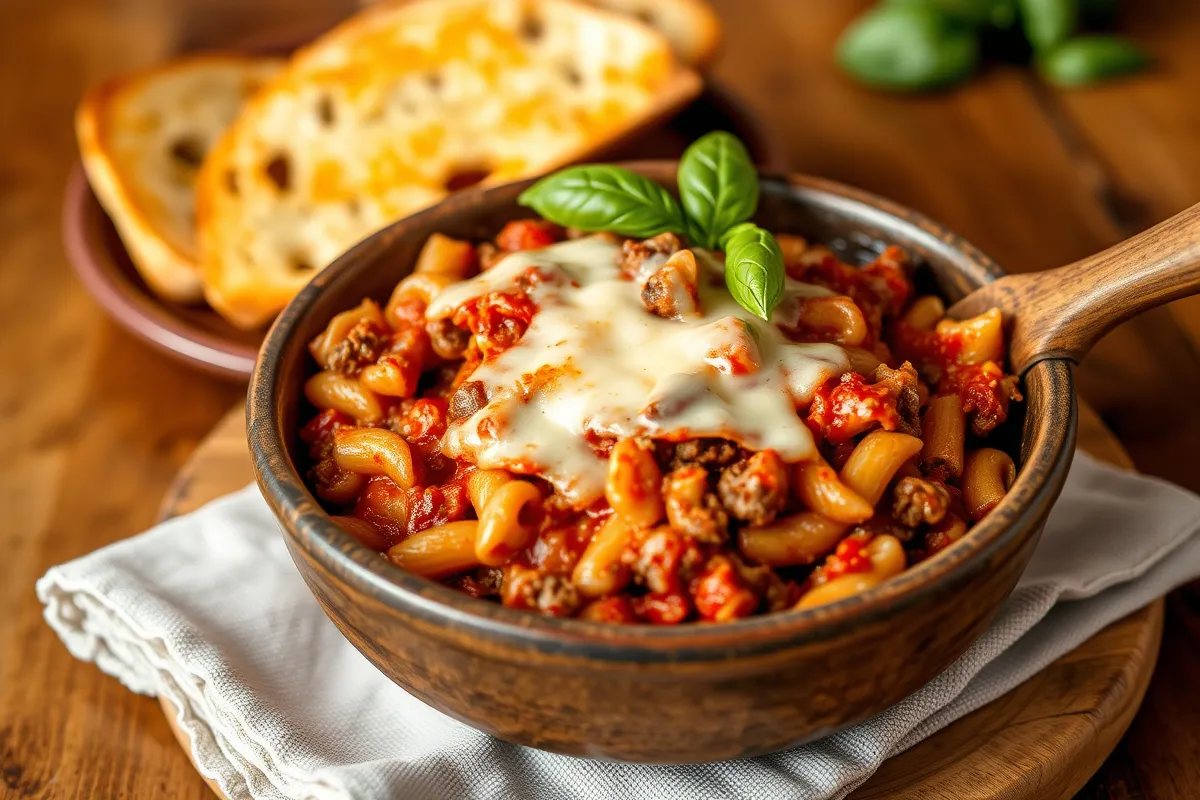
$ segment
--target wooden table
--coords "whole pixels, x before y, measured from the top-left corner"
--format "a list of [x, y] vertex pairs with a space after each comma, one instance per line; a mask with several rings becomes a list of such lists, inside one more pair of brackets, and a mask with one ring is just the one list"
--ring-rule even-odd
[[[6, 515], [0, 537], [0, 796], [26, 798], [208, 798], [208, 790], [176, 745], [155, 701], [132, 695], [114, 680], [72, 659], [43, 622], [32, 584], [47, 568], [147, 527], [173, 474], [205, 433], [244, 391], [191, 372], [142, 346], [106, 320], [72, 277], [61, 249], [58, 225], [60, 194], [74, 155], [72, 107], [85, 87], [111, 74], [162, 59], [173, 51], [254, 32], [282, 20], [335, 18], [347, 9], [341, 0], [273, 0], [245, 4], [232, 0], [5, 0], [0, 6], [0, 413], [0, 506]], [[993, 68], [966, 89], [935, 97], [901, 98], [871, 94], [848, 83], [830, 66], [830, 48], [839, 30], [864, 3], [845, 0], [716, 0], [727, 25], [727, 51], [716, 72], [788, 141], [795, 168], [855, 184], [916, 207], [950, 225], [1014, 271], [1048, 268], [1095, 251], [1200, 199], [1200, 120], [1193, 108], [1200, 89], [1200, 4], [1187, 0], [1127, 1], [1126, 27], [1160, 62], [1155, 74], [1122, 84], [1067, 94], [1045, 89], [1017, 68]], [[1081, 390], [1123, 442], [1140, 469], [1200, 490], [1200, 357], [1200, 299], [1137, 319], [1108, 337], [1079, 371]], [[1158, 672], [1130, 732], [1081, 796], [1087, 798], [1195, 798], [1200, 791], [1200, 585], [1171, 596]]]

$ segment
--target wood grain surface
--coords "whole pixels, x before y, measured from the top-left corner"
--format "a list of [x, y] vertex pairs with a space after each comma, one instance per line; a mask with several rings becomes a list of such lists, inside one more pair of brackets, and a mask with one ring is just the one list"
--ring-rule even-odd
[[[851, 795], [852, 800], [913, 800], [983, 796], [993, 800], [1023, 800], [1068, 798], [1088, 779], [1130, 724], [1151, 678], [1162, 632], [1163, 602], [1159, 601], [1111, 625], [1013, 691], [886, 763], [864, 786]], [[159, 514], [162, 519], [187, 513], [254, 480], [246, 442], [244, 409], [239, 407], [229, 412], [195, 451], [166, 494]], [[1127, 455], [1087, 405], [1080, 408], [1079, 442], [1095, 456], [1122, 466], [1131, 466]], [[184, 752], [192, 753], [187, 734], [176, 724], [177, 710], [168, 700], [160, 699], [168, 724]], [[205, 781], [216, 795], [225, 797], [212, 781]]]
[[1067, 358], [1078, 363], [1104, 335], [1126, 320], [1167, 303], [1200, 292], [1200, 204], [1194, 205], [1145, 231], [1071, 264], [1040, 272], [1009, 275], [981, 288], [955, 304], [947, 314], [962, 320], [998, 307], [1012, 325], [1009, 342], [1011, 365], [1021, 375], [1035, 362], [1049, 358]]
[[[75, 154], [70, 119], [83, 89], [123, 70], [152, 63], [180, 49], [202, 47], [301, 18], [314, 25], [345, 13], [350, 0], [6, 0], [0, 4], [0, 348], [0, 442], [0, 499], [6, 515], [0, 530], [0, 796], [19, 798], [208, 798], [208, 790], [178, 748], [156, 702], [132, 695], [116, 681], [72, 659], [42, 620], [32, 583], [48, 568], [151, 525], [166, 487], [199, 441], [244, 390], [189, 371], [136, 342], [107, 321], [71, 276], [60, 245], [58, 215], [62, 189]], [[726, 25], [726, 51], [715, 72], [790, 144], [793, 168], [851, 183], [915, 207], [954, 228], [1016, 273], [1069, 264], [1200, 200], [1200, 121], [1192, 110], [1200, 85], [1200, 5], [1188, 0], [1124, 2], [1124, 27], [1150, 50], [1158, 63], [1152, 75], [1073, 93], [1049, 91], [1016, 67], [993, 67], [961, 90], [928, 97], [903, 98], [870, 93], [847, 82], [829, 63], [835, 36], [867, 0], [715, 0]], [[1200, 361], [1200, 302], [1193, 299], [1129, 322], [1101, 341], [1077, 372], [1081, 389], [1142, 470], [1200, 490]], [[1200, 797], [1200, 587], [1194, 584], [1168, 597], [1162, 648], [1154, 679], [1128, 733], [1080, 795], [1083, 799]]]

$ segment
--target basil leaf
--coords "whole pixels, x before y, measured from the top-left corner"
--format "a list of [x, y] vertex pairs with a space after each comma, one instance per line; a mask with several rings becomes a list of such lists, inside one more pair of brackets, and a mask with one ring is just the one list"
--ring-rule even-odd
[[723, 131], [714, 131], [700, 138], [686, 149], [680, 162], [677, 179], [681, 200], [689, 222], [689, 235], [696, 244], [713, 250], [718, 246], [719, 237], [732, 226], [750, 218], [756, 210], [759, 193], [757, 172], [745, 147], [734, 135]]
[[1039, 60], [1039, 68], [1043, 76], [1051, 82], [1064, 87], [1082, 86], [1101, 80], [1129, 74], [1142, 70], [1149, 64], [1149, 58], [1144, 51], [1132, 42], [1117, 36], [1091, 35], [1075, 37], [1064, 42]]
[[750, 222], [746, 222], [733, 226], [720, 236], [719, 244], [722, 250], [728, 250], [728, 243], [735, 237], [741, 234], [758, 230], [758, 226]]
[[1047, 52], [1074, 34], [1078, 27], [1080, 12], [1080, 0], [1019, 0], [1018, 4], [1025, 34], [1035, 51], [1041, 53]]
[[686, 233], [683, 215], [677, 202], [667, 190], [652, 181], [628, 170], [608, 165], [584, 165], [561, 170], [540, 180], [521, 194], [518, 199], [518, 204], [531, 208], [545, 219], [560, 225], [588, 231], [612, 231], [628, 237], [647, 238], [669, 231], [680, 234]]
[[785, 273], [782, 253], [777, 241], [772, 234], [754, 225], [747, 224], [740, 226], [725, 241], [726, 262], [725, 271], [726, 284], [734, 299], [747, 310], [768, 321], [772, 311], [782, 298], [785, 284]]
[[977, 32], [946, 17], [929, 5], [906, 4], [879, 6], [860, 17], [844, 31], [837, 46], [837, 61], [843, 71], [867, 86], [892, 91], [922, 91], [946, 87], [967, 79], [974, 72], [980, 58], [980, 40]]

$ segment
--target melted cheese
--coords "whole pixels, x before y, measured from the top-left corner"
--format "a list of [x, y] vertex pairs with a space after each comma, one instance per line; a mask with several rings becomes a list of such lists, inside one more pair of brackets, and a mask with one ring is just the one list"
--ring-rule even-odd
[[[520, 277], [535, 267], [542, 278], [529, 294], [539, 309], [519, 343], [480, 365], [470, 378], [485, 385], [490, 402], [471, 417], [452, 423], [442, 443], [445, 454], [486, 467], [542, 476], [578, 508], [602, 497], [607, 464], [588, 444], [586, 436], [617, 437], [645, 436], [676, 441], [707, 436], [728, 438], [754, 450], [774, 449], [787, 461], [806, 460], [816, 452], [812, 436], [795, 411], [824, 381], [851, 368], [845, 351], [836, 345], [790, 342], [776, 326], [753, 317], [736, 303], [725, 288], [722, 263], [697, 250], [700, 312], [681, 321], [661, 318], [648, 312], [640, 300], [640, 284], [666, 257], [650, 258], [636, 280], [623, 279], [617, 265], [619, 247], [596, 236], [508, 256], [484, 274], [444, 290], [427, 309], [430, 320], [449, 316], [464, 302], [492, 291], [515, 291]], [[775, 320], [795, 309], [798, 297], [830, 295], [827, 289], [790, 280]]]

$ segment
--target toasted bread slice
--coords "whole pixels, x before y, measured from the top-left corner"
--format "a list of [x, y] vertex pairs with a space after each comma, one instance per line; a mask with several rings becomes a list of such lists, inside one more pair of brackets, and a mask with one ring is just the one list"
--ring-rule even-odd
[[297, 53], [285, 69], [249, 104], [204, 163], [198, 183], [197, 216], [205, 294], [211, 305], [237, 326], [252, 328], [266, 323], [320, 269], [355, 242], [393, 220], [436, 202], [450, 191], [481, 180], [489, 185], [539, 173], [578, 159], [674, 111], [700, 92], [701, 79], [678, 62], [664, 37], [634, 20], [566, 0], [422, 0], [370, 7]]
[[706, 0], [581, 0], [593, 5], [636, 18], [658, 29], [670, 42], [678, 57], [687, 65], [698, 70], [703, 70], [712, 64], [721, 46], [721, 28], [719, 18]]
[[195, 180], [203, 157], [235, 117], [247, 99], [280, 69], [282, 60], [208, 54], [184, 59], [106, 83], [87, 94], [76, 112], [76, 130], [82, 158], [90, 184], [118, 230], [136, 268], [152, 290], [166, 299], [183, 303], [199, 301], [203, 294], [197, 262], [194, 219]]
[[658, 29], [668, 40], [682, 61], [695, 69], [702, 70], [709, 66], [715, 58], [721, 43], [721, 29], [719, 20], [715, 12], [705, 0], [587, 0], [595, 5], [637, 18]]

